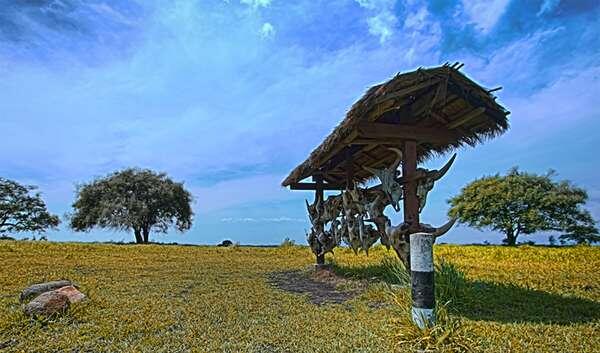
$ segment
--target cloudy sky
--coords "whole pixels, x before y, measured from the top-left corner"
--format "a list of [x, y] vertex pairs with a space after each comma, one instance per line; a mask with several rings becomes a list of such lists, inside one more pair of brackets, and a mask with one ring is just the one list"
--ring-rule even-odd
[[[61, 215], [70, 211], [75, 185], [131, 165], [165, 172], [185, 184], [194, 195], [195, 224], [188, 233], [156, 236], [154, 240], [212, 244], [226, 238], [243, 243], [280, 243], [286, 236], [304, 243], [304, 231], [308, 226], [303, 199], [313, 195], [281, 189], [280, 181], [318, 145], [369, 86], [386, 80], [396, 73], [455, 60], [466, 63], [462, 71], [486, 87], [504, 86], [498, 98], [510, 111], [511, 129], [505, 135], [478, 147], [459, 150], [455, 166], [431, 193], [421, 219], [432, 224], [444, 223], [448, 199], [474, 178], [506, 171], [513, 166], [538, 173], [554, 168], [561, 179], [569, 179], [590, 192], [589, 210], [600, 221], [600, 175], [598, 147], [600, 140], [600, 3], [593, 1], [521, 1], [499, 0], [456, 1], [370, 0], [228, 0], [0, 0], [0, 176], [39, 186], [51, 211]], [[48, 233], [50, 240], [132, 240], [132, 234], [96, 231], [82, 234], [64, 228]], [[448, 242], [500, 241], [501, 236], [457, 226], [443, 239]], [[426, 167], [439, 167], [448, 156], [427, 162]], [[547, 233], [531, 237], [538, 242], [547, 239]]]

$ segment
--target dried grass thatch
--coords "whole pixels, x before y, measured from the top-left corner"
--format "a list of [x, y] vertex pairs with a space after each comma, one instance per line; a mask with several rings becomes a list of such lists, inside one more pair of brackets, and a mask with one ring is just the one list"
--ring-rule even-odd
[[371, 144], [360, 134], [359, 125], [384, 123], [404, 127], [409, 131], [413, 128], [425, 128], [449, 134], [454, 137], [442, 142], [418, 138], [418, 158], [420, 163], [435, 154], [441, 154], [466, 144], [471, 146], [501, 134], [508, 129], [507, 116], [509, 112], [496, 102], [491, 90], [485, 89], [458, 71], [462, 65], [455, 64], [426, 69], [421, 69], [397, 75], [385, 83], [371, 87], [351, 108], [344, 119], [323, 142], [320, 146], [313, 150], [308, 159], [294, 169], [281, 185], [286, 186], [296, 183], [310, 176], [322, 175], [325, 181], [332, 183], [344, 181], [348, 164], [342, 162], [347, 156], [352, 155], [354, 181], [363, 182], [373, 176], [361, 166], [379, 167], [388, 163], [394, 158], [394, 154], [389, 152], [388, 147], [401, 145], [402, 138], [373, 139]]

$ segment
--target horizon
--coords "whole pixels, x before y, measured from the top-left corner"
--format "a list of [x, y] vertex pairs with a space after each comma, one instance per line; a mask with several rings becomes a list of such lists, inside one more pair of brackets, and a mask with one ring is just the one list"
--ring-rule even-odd
[[[589, 192], [586, 206], [596, 221], [600, 220], [600, 158], [593, 153], [600, 136], [600, 109], [596, 95], [600, 90], [600, 3], [589, 1], [450, 1], [337, 0], [324, 3], [301, 1], [291, 4], [276, 0], [206, 1], [63, 0], [34, 3], [6, 3], [0, 10], [0, 89], [4, 94], [0, 101], [0, 176], [38, 187], [49, 210], [63, 219], [59, 230], [45, 233], [50, 241], [133, 241], [132, 233], [95, 230], [85, 234], [69, 231], [62, 216], [71, 210], [76, 185], [130, 166], [166, 172], [173, 180], [183, 182], [194, 197], [194, 227], [185, 233], [151, 234], [151, 242], [212, 245], [227, 239], [246, 245], [280, 244], [286, 237], [305, 245], [305, 231], [310, 227], [303, 199], [313, 200], [314, 193], [286, 190], [279, 183], [327, 136], [369, 87], [387, 80], [397, 73], [459, 61], [466, 64], [460, 71], [486, 88], [504, 87], [496, 93], [499, 102], [510, 111], [508, 132], [473, 148], [467, 146], [429, 160], [420, 166], [437, 169], [456, 151], [456, 163], [430, 193], [421, 218], [424, 223], [444, 224], [449, 206], [445, 201], [458, 193], [468, 182], [486, 175], [504, 174], [512, 167], [539, 174], [556, 169], [556, 180], [566, 179]], [[503, 235], [457, 225], [438, 241], [445, 243], [499, 243]], [[545, 243], [552, 232], [519, 237], [520, 241]], [[386, 210], [394, 223], [400, 218]], [[12, 235], [21, 238], [33, 236], [26, 233]]]

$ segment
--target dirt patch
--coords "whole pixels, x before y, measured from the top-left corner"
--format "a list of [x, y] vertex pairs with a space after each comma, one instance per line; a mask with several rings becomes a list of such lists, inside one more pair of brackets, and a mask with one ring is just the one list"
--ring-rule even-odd
[[[336, 275], [330, 269], [320, 269], [322, 270], [276, 272], [269, 274], [268, 279], [270, 283], [278, 288], [289, 292], [308, 295], [311, 302], [318, 305], [331, 304], [341, 304], [351, 299], [361, 293], [364, 288]], [[344, 289], [339, 288], [344, 286]]]

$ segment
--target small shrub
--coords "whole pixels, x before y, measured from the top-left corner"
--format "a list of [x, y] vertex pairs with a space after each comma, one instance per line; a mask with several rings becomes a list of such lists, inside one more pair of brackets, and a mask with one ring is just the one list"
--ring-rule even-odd
[[282, 242], [280, 245], [280, 247], [292, 247], [296, 245], [295, 241], [290, 239], [291, 238], [286, 237]]
[[232, 241], [230, 240], [224, 240], [216, 246], [221, 247], [228, 247], [234, 245]]
[[453, 264], [448, 262], [441, 258], [435, 266], [435, 286], [436, 300], [443, 303], [450, 302], [454, 304], [460, 304], [465, 296], [467, 282], [465, 274]]
[[399, 285], [410, 285], [411, 279], [410, 274], [402, 262], [395, 257], [385, 255], [382, 260], [381, 264], [383, 271], [383, 280], [386, 282]]
[[535, 245], [535, 241], [529, 240], [527, 241], [519, 242], [518, 245], [524, 245], [533, 246]]

